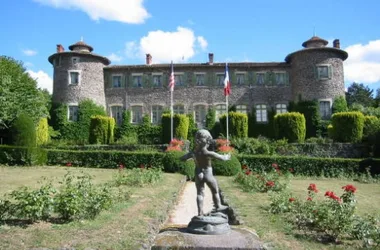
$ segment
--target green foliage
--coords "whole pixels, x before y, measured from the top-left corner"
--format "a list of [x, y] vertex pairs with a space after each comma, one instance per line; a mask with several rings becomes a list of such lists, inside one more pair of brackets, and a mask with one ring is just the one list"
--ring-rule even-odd
[[166, 172], [173, 172], [171, 173], [177, 172], [186, 175], [189, 180], [194, 179], [195, 169], [195, 164], [193, 160], [182, 161], [180, 158], [185, 154], [184, 152], [172, 151], [171, 152], [167, 152], [162, 160], [163, 160], [163, 165], [165, 173]]
[[[180, 114], [174, 114], [173, 119], [173, 137], [178, 139], [185, 140], [187, 139], [188, 132], [189, 126], [189, 119], [186, 115]], [[169, 114], [163, 114], [162, 117], [162, 142], [165, 143], [169, 143], [171, 139], [171, 115]]]
[[93, 184], [91, 180], [91, 176], [87, 174], [83, 174], [79, 176], [75, 176], [68, 172], [65, 176], [59, 192], [55, 197], [55, 211], [65, 220], [69, 220], [92, 219], [102, 211], [109, 208], [112, 203], [112, 195], [110, 189], [106, 186], [102, 186], [98, 187]]
[[129, 110], [125, 110], [122, 115], [123, 117], [121, 125], [118, 127], [116, 127], [116, 136], [115, 134], [116, 140], [118, 140], [122, 138], [137, 138], [137, 133], [135, 128], [136, 127], [131, 124], [131, 111]]
[[370, 107], [374, 106], [375, 102], [373, 98], [373, 90], [372, 90], [367, 86], [362, 85], [364, 84], [360, 84], [353, 82], [348, 88], [346, 94], [346, 98], [348, 106], [352, 106], [354, 103], [359, 104], [360, 104], [366, 107]]
[[334, 101], [332, 105], [332, 113], [344, 112], [348, 111], [347, 101], [346, 100], [344, 96], [338, 96]]
[[231, 154], [231, 159], [227, 161], [223, 161], [215, 159], [212, 160], [213, 173], [216, 175], [228, 176], [232, 176], [237, 174], [240, 170], [241, 169], [241, 165], [238, 159], [235, 155]]
[[[228, 115], [229, 133], [231, 137], [245, 138], [248, 137], [248, 119], [247, 115], [242, 113], [236, 112], [229, 112]], [[222, 130], [221, 132], [226, 135], [226, 121], [227, 117], [225, 114], [220, 117], [220, 122]]]
[[16, 119], [13, 124], [12, 127], [12, 133], [14, 141], [14, 144], [19, 146], [34, 147], [36, 146], [36, 133], [35, 126], [31, 117], [25, 113], [21, 113]]
[[275, 127], [276, 137], [280, 139], [285, 138], [290, 142], [303, 142], [305, 138], [306, 132], [306, 123], [304, 115], [294, 112], [289, 112], [291, 113], [278, 114], [274, 117], [274, 121]]
[[53, 188], [52, 183], [50, 182], [47, 184], [42, 185], [39, 189], [35, 190], [31, 190], [27, 187], [23, 187], [10, 193], [9, 195], [14, 202], [12, 205], [12, 216], [21, 219], [27, 219], [32, 221], [41, 220], [45, 220], [50, 217], [53, 211], [54, 207], [54, 201], [53, 196], [56, 192], [55, 188]]
[[317, 101], [300, 101], [296, 103], [290, 103], [289, 106], [289, 111], [292, 112], [298, 112], [304, 115], [306, 122], [306, 138], [320, 136], [320, 130], [319, 132], [320, 127], [321, 119], [319, 108], [319, 105]]
[[274, 123], [275, 110], [273, 109], [269, 110], [267, 115], [268, 121], [267, 123], [263, 123], [259, 122], [256, 121], [256, 110], [254, 107], [251, 112], [248, 115], [248, 124], [249, 128], [248, 129], [248, 133], [249, 137], [254, 137], [263, 136], [269, 138], [275, 138]]
[[143, 165], [139, 167], [141, 168], [128, 169], [124, 169], [121, 164], [121, 166], [118, 172], [113, 178], [113, 182], [114, 182], [116, 186], [125, 185], [130, 186], [141, 187], [154, 184], [162, 180], [163, 178], [163, 174], [161, 168], [147, 168]]
[[363, 141], [369, 142], [370, 144], [374, 144], [376, 140], [376, 135], [379, 131], [380, 133], [380, 119], [374, 116], [365, 116], [364, 118], [363, 137]]
[[189, 119], [189, 126], [187, 139], [192, 143], [194, 142], [194, 138], [195, 134], [198, 129], [197, 130], [197, 126], [195, 122], [194, 117], [192, 114], [188, 114], [186, 115]]
[[38, 90], [36, 80], [31, 78], [22, 64], [23, 63], [10, 57], [0, 56], [0, 101], [1, 105], [0, 114], [0, 129], [9, 128], [15, 119], [20, 116], [21, 113], [27, 114], [35, 126], [40, 118], [48, 116], [47, 103], [47, 99], [44, 95], [44, 91]]
[[137, 132], [138, 142], [141, 144], [156, 144], [160, 142], [161, 134], [161, 126], [156, 125], [152, 125], [150, 121], [150, 117], [147, 115], [145, 115], [142, 120], [142, 123], [137, 126]]
[[213, 137], [215, 137], [219, 136], [219, 132], [217, 135], [216, 132], [218, 132], [215, 125], [220, 125], [216, 123], [216, 112], [215, 108], [211, 107], [210, 107], [207, 112], [206, 116], [205, 127], [208, 131], [209, 130]]
[[380, 246], [380, 229], [379, 218], [376, 217], [372, 215], [366, 215], [363, 217], [359, 216], [355, 216], [353, 219], [353, 227], [351, 233], [353, 237], [359, 240], [362, 240], [363, 244], [363, 247], [368, 248], [374, 247], [377, 248]]
[[45, 165], [47, 161], [47, 152], [45, 149], [33, 147], [25, 147], [0, 145], [0, 164], [5, 164], [10, 166], [19, 165], [26, 165], [30, 166], [41, 165]]
[[47, 118], [41, 118], [37, 126], [36, 131], [36, 142], [37, 146], [46, 144], [48, 143], [50, 139], [49, 132], [49, 128]]
[[333, 140], [340, 142], [360, 142], [362, 138], [363, 134], [364, 120], [364, 114], [357, 112], [340, 112], [342, 113], [337, 113], [332, 116], [333, 136]]
[[112, 142], [113, 138], [113, 133], [115, 122], [113, 118], [111, 117], [103, 116], [97, 115], [99, 116], [95, 116], [91, 117], [89, 141], [90, 144], [108, 144]]
[[275, 147], [274, 147], [276, 143], [274, 143], [270, 140], [263, 137], [258, 137], [260, 138], [233, 138], [232, 137], [231, 142], [233, 146], [239, 153], [244, 154], [261, 154], [270, 155], [274, 153], [275, 153]]
[[293, 173], [295, 175], [310, 176], [339, 177], [343, 176], [348, 177], [354, 176], [359, 173], [359, 163], [362, 159], [333, 158], [325, 158], [309, 157], [299, 156], [295, 157], [289, 156], [278, 156], [274, 155], [270, 156], [260, 155], [238, 155], [238, 159], [243, 163], [249, 166], [254, 172], [265, 171], [267, 172], [271, 170], [270, 166], [273, 162], [277, 163], [283, 173], [288, 171]]

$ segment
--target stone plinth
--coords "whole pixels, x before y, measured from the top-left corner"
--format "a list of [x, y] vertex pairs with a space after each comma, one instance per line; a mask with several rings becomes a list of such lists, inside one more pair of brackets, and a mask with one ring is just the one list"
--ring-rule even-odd
[[189, 250], [194, 249], [200, 250], [205, 249], [237, 249], [241, 250], [256, 249], [265, 249], [256, 234], [248, 230], [244, 229], [236, 228], [232, 228], [230, 232], [222, 235], [203, 235], [187, 233], [186, 228], [168, 228], [159, 233], [155, 239], [155, 241], [151, 249], [154, 250], [175, 249], [179, 250], [184, 249]]

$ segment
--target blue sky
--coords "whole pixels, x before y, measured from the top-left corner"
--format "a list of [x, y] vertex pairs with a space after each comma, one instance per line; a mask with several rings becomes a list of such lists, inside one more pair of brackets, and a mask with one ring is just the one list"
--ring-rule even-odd
[[49, 55], [55, 53], [57, 44], [62, 44], [67, 51], [68, 46], [78, 41], [83, 37], [84, 41], [94, 47], [94, 52], [109, 57], [113, 64], [140, 64], [145, 62], [145, 53], [152, 53], [153, 63], [166, 63], [172, 60], [179, 62], [206, 62], [208, 52], [214, 52], [214, 61], [223, 62], [251, 61], [260, 62], [283, 61], [287, 54], [302, 48], [301, 44], [312, 36], [315, 28], [316, 35], [330, 41], [336, 38], [340, 39], [341, 47], [349, 53], [349, 58], [345, 63], [345, 75], [346, 87], [354, 81], [363, 83], [374, 89], [380, 88], [380, 16], [377, 12], [380, 8], [380, 0], [368, 0], [362, 3], [356, 0], [322, 0], [318, 1], [282, 0], [269, 0], [265, 1], [245, 0], [228, 1], [204, 0], [179, 1], [169, 0], [80, 0], [7, 0], [2, 5], [0, 20], [1, 37], [0, 42], [0, 54], [10, 56], [23, 61], [30, 74], [37, 79], [40, 86], [51, 90], [53, 70], [47, 59]]

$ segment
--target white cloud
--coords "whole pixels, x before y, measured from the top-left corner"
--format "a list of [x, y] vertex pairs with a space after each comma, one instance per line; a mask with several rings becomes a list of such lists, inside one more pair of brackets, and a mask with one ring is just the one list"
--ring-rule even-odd
[[84, 12], [89, 15], [91, 19], [96, 20], [102, 19], [110, 21], [116, 21], [126, 23], [137, 24], [142, 23], [151, 16], [144, 7], [143, 4], [143, 0], [106, 0], [108, 1], [100, 0], [33, 0], [39, 3], [57, 8], [80, 10]]
[[21, 51], [23, 52], [23, 54], [27, 56], [33, 56], [37, 55], [38, 52], [35, 50], [29, 49], [25, 49]]
[[348, 46], [345, 50], [349, 55], [348, 59], [344, 62], [345, 68], [344, 67], [345, 76], [345, 80], [351, 82], [356, 82], [360, 83], [369, 84], [373, 83], [380, 82], [380, 40], [376, 40], [372, 41], [369, 41], [369, 43], [364, 45], [360, 44], [356, 44]]
[[50, 92], [48, 93], [52, 93], [53, 84], [53, 80], [48, 74], [41, 70], [40, 70], [37, 72], [31, 70], [27, 70], [27, 72], [31, 77], [37, 81], [37, 84], [39, 88], [44, 89], [46, 89]]
[[172, 32], [159, 30], [155, 31], [150, 31], [146, 36], [142, 37], [138, 43], [134, 41], [128, 42], [126, 44], [126, 55], [133, 58], [135, 57], [143, 59], [145, 58], [145, 54], [152, 54], [153, 63], [169, 62], [172, 60], [178, 63], [184, 59], [187, 60], [193, 57], [197, 52], [198, 48], [205, 50], [208, 44], [205, 38], [201, 36], [196, 36], [190, 28], [178, 27], [177, 30]]
[[30, 68], [34, 66], [34, 64], [30, 62], [25, 62], [24, 65], [26, 68]]
[[108, 56], [108, 59], [110, 59], [112, 63], [113, 62], [118, 62], [122, 61], [123, 58], [122, 57], [117, 55], [118, 54], [112, 53]]

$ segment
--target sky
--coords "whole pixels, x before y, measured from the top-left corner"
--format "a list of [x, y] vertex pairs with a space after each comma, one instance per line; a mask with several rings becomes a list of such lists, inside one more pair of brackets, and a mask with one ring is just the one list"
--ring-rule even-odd
[[185, 62], [201, 63], [208, 61], [208, 53], [214, 53], [214, 62], [282, 62], [289, 53], [302, 49], [301, 44], [315, 34], [328, 41], [331, 47], [333, 39], [340, 39], [341, 48], [348, 52], [349, 57], [345, 62], [345, 83], [347, 87], [354, 82], [362, 83], [373, 89], [380, 88], [380, 14], [380, 0], [359, 1], [355, 0], [321, 0], [317, 1], [291, 0], [268, 0], [264, 1], [248, 0], [225, 1], [220, 0], [54, 0], [3, 0], [0, 18], [0, 54], [12, 57], [23, 62], [30, 75], [37, 80], [39, 87], [52, 90], [53, 69], [47, 58], [56, 52], [56, 44], [62, 44], [68, 51], [68, 46], [82, 40], [94, 48], [94, 53], [108, 57], [114, 64], [145, 64], [145, 53], [151, 53], [154, 63]]

